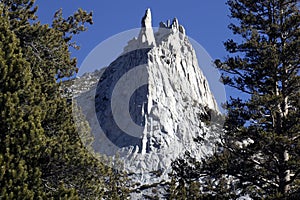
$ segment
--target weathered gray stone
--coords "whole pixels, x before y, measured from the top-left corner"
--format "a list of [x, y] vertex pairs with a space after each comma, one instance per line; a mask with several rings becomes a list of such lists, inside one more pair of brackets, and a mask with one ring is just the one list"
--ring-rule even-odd
[[[96, 114], [90, 123], [97, 142], [94, 147], [97, 151], [111, 155], [118, 153], [125, 164], [125, 169], [136, 174], [135, 179], [144, 184], [156, 182], [168, 178], [171, 162], [188, 150], [192, 152], [196, 157], [200, 158], [210, 152], [213, 144], [218, 137], [218, 133], [215, 132], [201, 120], [201, 116], [206, 114], [206, 108], [219, 112], [216, 101], [209, 88], [208, 82], [199, 67], [195, 52], [185, 33], [183, 26], [179, 25], [177, 18], [173, 20], [171, 27], [161, 24], [158, 32], [154, 34], [151, 23], [151, 13], [148, 8], [142, 22], [142, 26], [139, 36], [128, 42], [123, 54], [114, 61], [101, 73], [101, 77], [96, 86], [92, 87], [88, 92], [78, 96], [78, 104], [90, 112], [89, 107], [95, 108]], [[200, 145], [193, 140], [198, 137], [203, 138], [205, 145]], [[161, 177], [152, 176], [150, 171], [161, 171]], [[89, 112], [84, 114], [91, 115]]]

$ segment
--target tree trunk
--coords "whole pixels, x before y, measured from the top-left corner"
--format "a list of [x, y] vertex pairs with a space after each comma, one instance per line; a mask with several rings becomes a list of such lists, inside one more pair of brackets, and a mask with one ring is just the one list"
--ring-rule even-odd
[[[290, 180], [290, 171], [291, 170], [287, 169], [285, 171], [284, 183], [285, 182], [284, 190], [284, 194], [288, 193], [288, 192], [290, 188], [288, 183]], [[289, 158], [289, 154], [287, 150], [285, 150], [284, 153], [284, 161], [285, 163], [288, 162]]]
[[[287, 194], [290, 188], [288, 183], [290, 180], [290, 171], [288, 168], [287, 162], [289, 161], [289, 154], [283, 145], [283, 147], [282, 152], [279, 159], [279, 174], [280, 172], [279, 181], [279, 192], [283, 195]], [[284, 97], [284, 98], [282, 102], [277, 104], [277, 113], [275, 116], [275, 124], [273, 124], [274, 129], [275, 128], [277, 135], [280, 135], [284, 137], [285, 131], [284, 133], [283, 127], [284, 119], [287, 117], [288, 113], [288, 104], [287, 106], [288, 100], [288, 96]], [[279, 84], [280, 83], [276, 82], [277, 88], [276, 86], [275, 92], [278, 97], [280, 94], [278, 86]], [[285, 84], [287, 83], [283, 81], [283, 88], [281, 89], [285, 89]], [[281, 91], [282, 94], [284, 94], [284, 91]]]

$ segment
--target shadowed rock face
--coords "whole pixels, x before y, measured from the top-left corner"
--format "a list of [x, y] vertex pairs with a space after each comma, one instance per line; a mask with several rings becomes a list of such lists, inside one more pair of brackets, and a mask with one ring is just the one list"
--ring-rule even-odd
[[[123, 160], [126, 170], [136, 173], [136, 179], [143, 183], [150, 183], [167, 178], [171, 162], [188, 150], [199, 158], [211, 151], [212, 146], [218, 135], [201, 120], [201, 116], [206, 115], [206, 108], [219, 112], [215, 99], [211, 92], [207, 81], [199, 67], [195, 52], [185, 33], [184, 29], [175, 18], [172, 23], [160, 23], [160, 27], [157, 32], [153, 32], [151, 21], [151, 13], [148, 8], [143, 18], [141, 30], [138, 37], [129, 41], [122, 55], [117, 58], [101, 73], [97, 85], [84, 94], [78, 97], [78, 104], [86, 108], [95, 108], [96, 122], [93, 118], [90, 124], [97, 144], [93, 144], [96, 151], [110, 155], [118, 153]], [[154, 178], [149, 172], [158, 170], [162, 172], [162, 176]], [[200, 145], [194, 142], [194, 138], [202, 138], [204, 142]]]
[[[131, 70], [140, 65], [147, 64], [148, 60], [148, 53], [150, 49], [138, 49], [127, 53], [122, 55], [109, 65], [109, 67], [105, 70], [100, 79], [97, 86], [95, 98], [95, 102], [96, 114], [100, 125], [108, 139], [119, 148], [133, 146], [141, 151], [142, 128], [145, 124], [145, 115], [142, 115], [142, 104], [147, 105], [147, 99], [148, 89], [147, 84], [135, 91], [128, 102], [123, 102], [122, 94], [118, 94], [118, 98], [117, 106], [123, 103], [129, 104], [129, 116], [124, 116], [124, 121], [129, 119], [125, 117], [131, 117], [134, 123], [138, 124], [141, 128], [133, 131], [139, 131], [139, 133], [131, 133], [137, 136], [130, 135], [130, 130], [122, 130], [116, 122], [113, 115], [120, 115], [124, 112], [116, 112], [114, 113], [111, 101], [113, 93], [116, 87], [118, 81], [127, 73]], [[135, 87], [131, 85], [122, 85], [121, 91], [125, 91], [125, 94], [131, 95], [130, 90]], [[128, 77], [128, 79], [132, 79], [132, 77]], [[147, 73], [146, 71], [143, 72]]]

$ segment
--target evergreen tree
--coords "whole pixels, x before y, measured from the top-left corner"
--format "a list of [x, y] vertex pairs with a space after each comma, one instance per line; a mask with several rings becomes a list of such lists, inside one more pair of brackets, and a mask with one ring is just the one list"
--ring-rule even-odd
[[[59, 79], [72, 76], [77, 71], [76, 64], [76, 58], [71, 58], [69, 48], [73, 47], [78, 48], [72, 40], [73, 36], [85, 30], [85, 23], [92, 24], [92, 14], [80, 9], [67, 19], [63, 19], [61, 10], [55, 13], [52, 26], [41, 24], [37, 19], [36, 13], [37, 9], [34, 5], [34, 0], [0, 0], [1, 16], [5, 20], [1, 22], [1, 64], [0, 69], [1, 75], [1, 103], [1, 153], [0, 159], [1, 179], [1, 197], [25, 199], [41, 198], [68, 199], [95, 199], [103, 197], [110, 197], [109, 188], [105, 183], [112, 174], [106, 166], [93, 156], [83, 144], [76, 129], [72, 115], [72, 107], [61, 94]], [[113, 172], [114, 182], [119, 183], [118, 175], [121, 173]], [[126, 190], [121, 190], [123, 197], [127, 196]]]
[[30, 72], [30, 64], [24, 59], [19, 45], [19, 41], [16, 37], [13, 32], [9, 30], [9, 23], [7, 18], [3, 17], [3, 7], [0, 7], [0, 74], [0, 106], [1, 110], [0, 121], [0, 130], [1, 135], [0, 144], [0, 164], [1, 168], [0, 173], [0, 199], [26, 199], [41, 198], [45, 197], [42, 187], [41, 172], [38, 161], [42, 153], [46, 148], [44, 132], [40, 122], [44, 115], [38, 103], [45, 101], [39, 87], [32, 79], [32, 75]]
[[185, 164], [189, 165], [194, 173], [194, 178], [202, 180], [203, 191], [208, 190], [204, 195], [210, 194], [211, 197], [227, 198], [247, 194], [254, 198], [273, 198], [293, 196], [300, 192], [300, 120], [299, 103], [300, 85], [299, 78], [300, 18], [298, 5], [296, 0], [227, 0], [230, 9], [231, 17], [235, 21], [228, 27], [240, 38], [236, 41], [231, 39], [224, 43], [227, 51], [231, 54], [224, 61], [216, 60], [216, 66], [223, 71], [222, 80], [225, 84], [245, 94], [243, 98], [231, 98], [226, 104], [228, 114], [224, 128], [224, 133], [214, 155], [201, 163], [197, 162], [190, 162], [189, 157], [185, 160]]

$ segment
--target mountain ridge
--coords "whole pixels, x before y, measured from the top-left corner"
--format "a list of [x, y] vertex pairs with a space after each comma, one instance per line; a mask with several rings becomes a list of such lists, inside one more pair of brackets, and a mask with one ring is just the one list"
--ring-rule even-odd
[[[183, 26], [179, 24], [176, 18], [170, 23], [160, 23], [160, 27], [157, 32], [152, 31], [151, 12], [148, 8], [141, 22], [141, 29], [139, 35], [128, 42], [124, 48], [124, 52], [107, 67], [92, 73], [88, 73], [77, 79], [73, 88], [76, 94], [74, 98], [89, 122], [94, 139], [93, 148], [96, 152], [111, 156], [118, 154], [123, 162], [126, 171], [136, 174], [134, 178], [143, 184], [150, 184], [168, 179], [168, 174], [171, 169], [171, 162], [184, 154], [185, 151], [189, 151], [200, 159], [211, 152], [218, 135], [213, 126], [209, 126], [204, 119], [210, 118], [208, 110], [220, 114], [215, 98], [209, 88], [208, 82], [199, 67], [195, 52], [185, 33]], [[161, 171], [160, 176], [156, 177], [150, 174], [154, 171]], [[203, 140], [202, 146], [195, 142], [196, 138]], [[82, 86], [83, 90], [77, 90]]]

